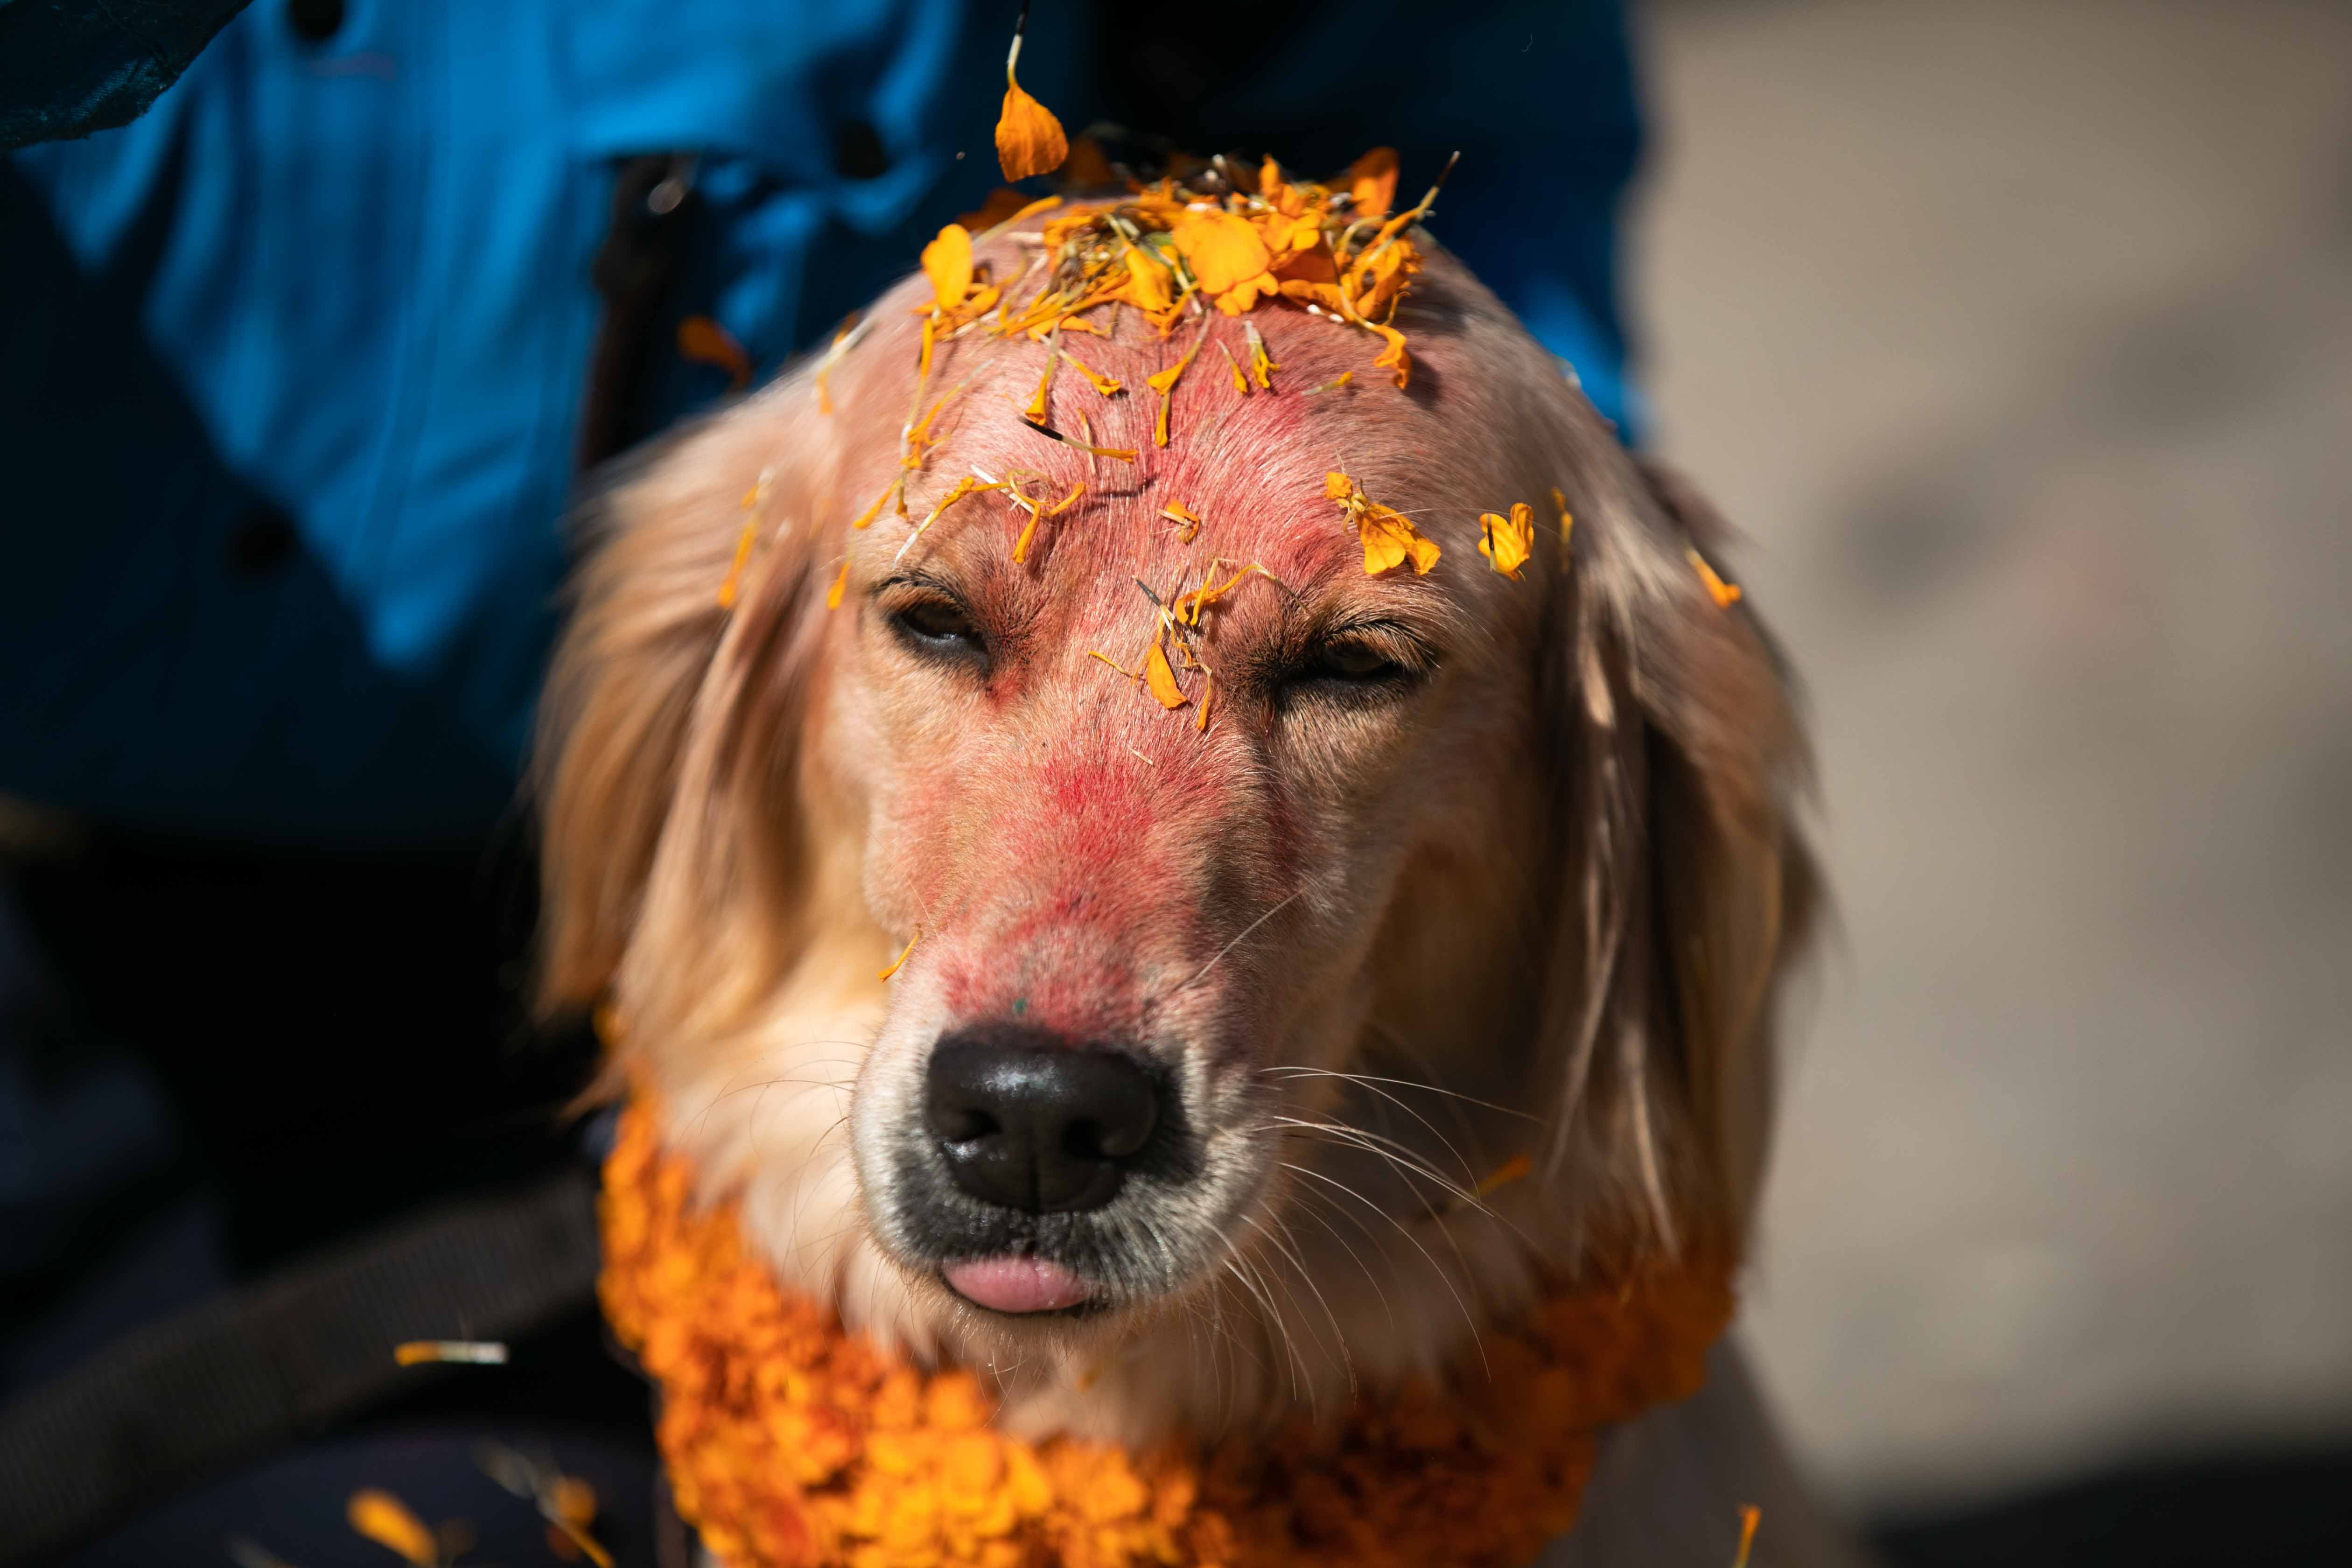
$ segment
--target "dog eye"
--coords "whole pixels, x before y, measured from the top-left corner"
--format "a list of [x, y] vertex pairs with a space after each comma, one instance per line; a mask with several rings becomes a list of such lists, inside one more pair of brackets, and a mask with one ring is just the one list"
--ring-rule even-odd
[[1384, 649], [1363, 641], [1339, 641], [1320, 647], [1300, 672], [1305, 679], [1335, 680], [1357, 684], [1372, 684], [1410, 679], [1413, 672]]
[[1418, 640], [1388, 627], [1366, 627], [1324, 637], [1309, 647], [1286, 674], [1282, 684], [1294, 695], [1359, 704], [1381, 701], [1406, 692], [1424, 679], [1434, 668], [1434, 658]]
[[925, 595], [897, 605], [888, 612], [888, 624], [903, 643], [920, 658], [958, 659], [984, 658], [987, 651], [984, 638], [962, 606], [947, 598]]

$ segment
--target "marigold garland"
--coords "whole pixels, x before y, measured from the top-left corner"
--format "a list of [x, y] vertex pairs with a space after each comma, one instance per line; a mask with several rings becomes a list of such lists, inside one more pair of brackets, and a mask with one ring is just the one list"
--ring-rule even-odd
[[1274, 1443], [1140, 1454], [1062, 1438], [1032, 1445], [991, 1429], [992, 1400], [968, 1371], [917, 1369], [845, 1331], [826, 1308], [782, 1288], [741, 1244], [731, 1206], [694, 1210], [688, 1166], [659, 1151], [654, 1116], [643, 1103], [628, 1107], [604, 1173], [603, 1303], [613, 1327], [662, 1391], [657, 1433], [679, 1510], [728, 1568], [946, 1568], [952, 1563], [997, 1568], [1497, 1568], [1524, 1563], [1571, 1524], [1593, 1462], [1598, 1428], [1699, 1388], [1706, 1352], [1732, 1315], [1729, 1269], [1719, 1258], [1561, 1289], [1538, 1303], [1521, 1328], [1485, 1340], [1486, 1374], [1467, 1373], [1447, 1391], [1417, 1385], [1359, 1405], [1336, 1431], [1288, 1431]]

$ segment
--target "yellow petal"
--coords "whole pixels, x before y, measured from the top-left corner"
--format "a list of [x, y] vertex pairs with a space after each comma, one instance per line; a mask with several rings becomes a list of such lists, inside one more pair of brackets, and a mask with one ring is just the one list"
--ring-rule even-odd
[[906, 946], [893, 961], [878, 973], [877, 979], [887, 982], [899, 970], [920, 939], [921, 933], [919, 926]]
[[1087, 380], [1100, 395], [1107, 397], [1118, 394], [1122, 389], [1122, 384], [1116, 378], [1101, 374], [1089, 368], [1066, 351], [1060, 351], [1060, 358]]
[[392, 1551], [419, 1568], [431, 1568], [438, 1560], [438, 1545], [430, 1529], [395, 1496], [381, 1489], [366, 1489], [352, 1493], [347, 1502], [346, 1520], [355, 1532]]
[[732, 562], [718, 590], [717, 604], [723, 610], [731, 610], [737, 600], [742, 574], [749, 562], [755, 541], [757, 521], [756, 517], [746, 521], [740, 534]]
[[1150, 693], [1165, 709], [1172, 710], [1185, 705], [1188, 700], [1179, 686], [1172, 668], [1160, 642], [1155, 640], [1146, 658], [1145, 671], [1146, 682]]
[[1360, 157], [1342, 177], [1341, 183], [1350, 191], [1357, 216], [1384, 217], [1392, 205], [1398, 175], [1398, 162], [1395, 149], [1378, 146]]
[[1244, 218], [1215, 208], [1188, 213], [1171, 230], [1171, 241], [1191, 268], [1202, 291], [1218, 297], [1265, 274], [1273, 260], [1255, 226]]
[[1192, 361], [1206, 336], [1207, 329], [1204, 325], [1184, 354], [1173, 364], [1146, 377], [1149, 386], [1160, 395], [1155, 427], [1155, 443], [1163, 447], [1169, 444], [1169, 414], [1173, 387]]
[[1254, 323], [1245, 323], [1244, 328], [1249, 348], [1250, 374], [1260, 390], [1271, 390], [1270, 373], [1280, 368], [1278, 363], [1273, 361], [1261, 335]]
[[1326, 498], [1343, 504], [1349, 502], [1355, 491], [1355, 485], [1351, 478], [1343, 472], [1328, 471], [1326, 477]]
[[1410, 562], [1416, 575], [1427, 574], [1440, 557], [1441, 551], [1434, 542], [1419, 534], [1408, 519], [1389, 508], [1367, 503], [1358, 515], [1358, 525], [1364, 553], [1364, 569], [1367, 575], [1378, 574]]
[[970, 232], [959, 224], [949, 224], [941, 228], [935, 238], [921, 251], [920, 263], [935, 291], [935, 309], [944, 311], [959, 307], [970, 290], [973, 271]]
[[748, 353], [737, 340], [721, 325], [709, 316], [693, 315], [680, 321], [677, 330], [677, 347], [682, 357], [694, 362], [711, 364], [728, 374], [732, 388], [740, 389], [751, 380], [751, 367]]
[[1479, 516], [1482, 531], [1479, 548], [1496, 573], [1519, 580], [1520, 568], [1532, 553], [1532, 509], [1526, 503], [1515, 503], [1507, 518], [1489, 511]]
[[566, 1475], [559, 1477], [550, 1489], [547, 1500], [548, 1506], [557, 1516], [577, 1526], [586, 1527], [594, 1523], [598, 1504], [596, 1495], [591, 1484], [583, 1479]]
[[1155, 311], [1167, 310], [1172, 302], [1172, 280], [1167, 268], [1138, 247], [1129, 247], [1125, 253], [1125, 264], [1130, 279], [1128, 295], [1139, 309]]
[[837, 608], [843, 601], [848, 578], [849, 563], [845, 557], [839, 572], [827, 595], [826, 605], [828, 609]]
[[1558, 515], [1560, 542], [1565, 545], [1570, 540], [1573, 521], [1563, 492], [1557, 487], [1550, 489], [1550, 497]]
[[1008, 64], [1008, 85], [995, 132], [995, 142], [1002, 171], [1006, 180], [1017, 180], [1050, 172], [1061, 166], [1069, 155], [1069, 144], [1060, 121], [1049, 110], [1018, 85]]
[[894, 479], [875, 500], [867, 509], [853, 521], [850, 526], [856, 530], [863, 530], [869, 526], [878, 514], [882, 507], [902, 487], [903, 479]]
[[1696, 549], [1686, 549], [1686, 557], [1695, 568], [1717, 606], [1724, 609], [1741, 599], [1741, 590], [1738, 585], [1725, 582]]
[[1528, 1155], [1521, 1153], [1511, 1157], [1480, 1181], [1475, 1187], [1475, 1194], [1483, 1198], [1504, 1187], [1527, 1177], [1532, 1171], [1532, 1162]]
[[1047, 422], [1048, 393], [1057, 355], [1055, 352], [1049, 352], [1034, 396], [1024, 414], [1030, 421], [1042, 424]]

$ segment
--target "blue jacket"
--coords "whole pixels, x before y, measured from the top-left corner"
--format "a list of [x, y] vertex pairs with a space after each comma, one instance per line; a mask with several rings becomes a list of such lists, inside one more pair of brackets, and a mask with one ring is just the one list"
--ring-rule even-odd
[[[693, 216], [650, 341], [665, 347], [632, 428], [646, 432], [726, 394], [725, 374], [668, 351], [680, 316], [714, 316], [767, 374], [910, 265], [924, 237], [996, 184], [991, 137], [1012, 5], [925, 0], [260, 0], [201, 44], [227, 5], [149, 1], [143, 12], [181, 18], [194, 63], [131, 124], [0, 158], [0, 791], [135, 827], [279, 842], [377, 846], [472, 839], [510, 811], [567, 557], [562, 532], [602, 303], [592, 275], [626, 158], [674, 153], [692, 176]], [[1194, 58], [1135, 35], [1143, 8], [1037, 0], [1022, 78], [1073, 127], [1113, 118], [1201, 148], [1268, 148], [1304, 170], [1336, 169], [1370, 144], [1399, 146], [1409, 188], [1464, 151], [1433, 226], [1575, 368], [1605, 414], [1626, 417], [1615, 280], [1616, 211], [1638, 147], [1634, 94], [1616, 0], [1468, 0], [1444, 10], [1392, 0], [1205, 0], [1215, 53]], [[69, 132], [120, 113], [177, 63], [144, 58], [89, 79], [0, 69], [0, 126]], [[0, 58], [24, 63], [47, 18], [107, 10], [0, 0]]]

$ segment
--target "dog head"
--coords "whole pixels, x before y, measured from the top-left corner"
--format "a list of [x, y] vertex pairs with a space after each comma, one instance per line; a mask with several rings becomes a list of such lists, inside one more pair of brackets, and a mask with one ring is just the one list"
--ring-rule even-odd
[[[1210, 313], [1162, 340], [1135, 318], [1059, 345], [976, 331], [941, 346], [918, 383], [919, 279], [884, 298], [862, 341], [642, 455], [593, 508], [593, 547], [548, 695], [544, 769], [548, 1000], [612, 1000], [628, 1070], [657, 1092], [677, 1145], [785, 1277], [873, 1333], [998, 1370], [1018, 1420], [1131, 1438], [1321, 1404], [1356, 1378], [1435, 1371], [1481, 1321], [1594, 1250], [1738, 1244], [1764, 1157], [1775, 981], [1805, 928], [1811, 878], [1788, 815], [1803, 753], [1778, 661], [1748, 605], [1719, 604], [1699, 563], [1716, 531], [1695, 499], [1631, 460], [1549, 359], [1459, 265], [1437, 256], [1402, 311], [1416, 361], [1409, 389], [1368, 368], [1373, 339], [1286, 307], [1257, 310], [1276, 390], [1241, 391], [1249, 344], [1237, 322]], [[1443, 555], [1370, 574], [1349, 506], [1363, 497], [1402, 513]], [[1481, 556], [1478, 518], [1517, 501], [1539, 516], [1534, 556], [1513, 576]], [[1164, 409], [1149, 379], [1192, 353]], [[1039, 395], [1056, 441], [1022, 416]]]

